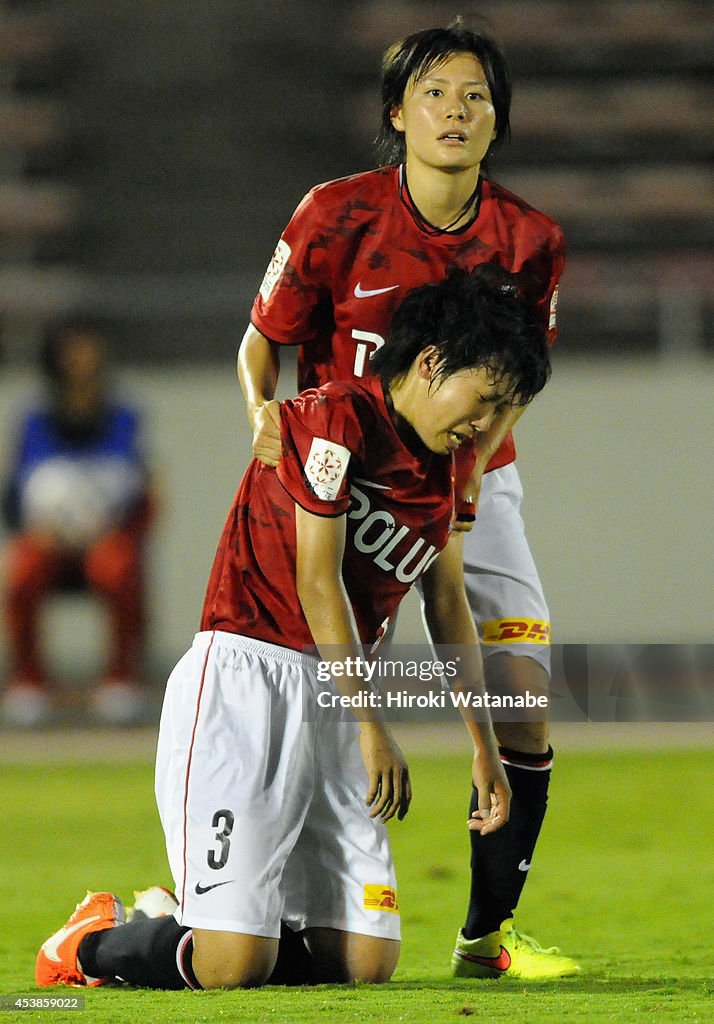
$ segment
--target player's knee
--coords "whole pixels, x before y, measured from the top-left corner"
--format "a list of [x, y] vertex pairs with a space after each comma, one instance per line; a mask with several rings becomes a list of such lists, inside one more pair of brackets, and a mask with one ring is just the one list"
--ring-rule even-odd
[[231, 989], [259, 987], [265, 983], [272, 972], [277, 955], [277, 940], [233, 933], [211, 932], [195, 929], [193, 933], [194, 946], [192, 967], [197, 980], [203, 989]]
[[267, 980], [269, 973], [265, 973], [253, 967], [238, 967], [231, 965], [224, 965], [207, 970], [197, 970], [194, 964], [194, 973], [202, 988], [206, 990], [217, 989], [229, 990], [254, 988], [262, 986]]
[[5, 584], [7, 592], [11, 595], [19, 595], [38, 588], [47, 589], [47, 580], [51, 567], [51, 559], [49, 553], [40, 546], [34, 544], [22, 537], [12, 539], [8, 544], [5, 552], [6, 572]]
[[382, 984], [388, 982], [391, 978], [397, 965], [399, 957], [400, 941], [384, 939], [372, 941], [355, 950], [355, 955], [351, 958], [350, 971], [351, 976], [348, 980], [368, 984]]
[[359, 982], [369, 984], [380, 984], [389, 981], [398, 962], [400, 946], [399, 940], [386, 939], [333, 929], [319, 928], [306, 930], [305, 937], [311, 960], [311, 972], [313, 980], [318, 983], [341, 984]]
[[390, 966], [385, 964], [375, 964], [366, 966], [351, 973], [347, 981], [368, 984], [383, 984], [389, 982], [394, 972], [394, 966]]
[[541, 753], [547, 750], [549, 743], [549, 725], [547, 721], [535, 722], [525, 721], [521, 722], [494, 722], [494, 728], [499, 746], [514, 750], [535, 754]]
[[89, 582], [99, 590], [109, 594], [119, 595], [136, 592], [139, 586], [140, 568], [137, 546], [130, 534], [117, 532], [100, 539], [88, 552], [85, 561], [85, 569]]
[[[549, 674], [540, 662], [529, 656], [519, 656], [498, 652], [486, 658], [485, 669], [488, 689], [493, 694], [518, 697], [534, 701], [547, 696], [549, 687]], [[506, 721], [494, 721], [494, 728], [500, 746], [531, 753], [541, 753], [547, 749], [549, 736], [548, 708], [538, 704], [530, 708], [524, 706], [516, 720]]]
[[539, 661], [532, 657], [498, 651], [486, 657], [484, 667], [487, 683], [508, 692], [517, 693], [526, 689], [547, 691], [549, 683], [549, 674], [546, 668]]

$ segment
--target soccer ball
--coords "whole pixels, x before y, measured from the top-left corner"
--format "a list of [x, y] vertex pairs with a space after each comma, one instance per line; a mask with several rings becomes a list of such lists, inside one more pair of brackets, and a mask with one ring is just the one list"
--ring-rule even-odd
[[31, 471], [24, 483], [21, 494], [21, 504], [24, 527], [49, 530], [68, 546], [85, 547], [118, 523], [138, 496], [140, 483], [138, 470], [124, 459], [99, 459], [75, 460], [60, 457], [47, 460]]

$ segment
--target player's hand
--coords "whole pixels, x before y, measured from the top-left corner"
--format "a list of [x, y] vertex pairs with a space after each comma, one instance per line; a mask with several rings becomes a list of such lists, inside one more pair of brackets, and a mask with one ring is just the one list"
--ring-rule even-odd
[[508, 821], [510, 811], [511, 791], [503, 766], [497, 753], [486, 755], [476, 753], [474, 759], [472, 773], [472, 781], [477, 790], [479, 805], [478, 810], [473, 812], [467, 824], [470, 830], [477, 831], [484, 836], [496, 831]]
[[400, 749], [382, 723], [360, 723], [360, 750], [368, 775], [369, 783], [365, 801], [371, 808], [370, 817], [379, 817], [386, 822], [396, 814], [399, 820], [403, 819], [408, 811], [412, 796], [412, 792], [408, 766]]
[[475, 518], [461, 519], [457, 517], [454, 522], [452, 528], [452, 532], [459, 533], [468, 533], [473, 529], [475, 522]]
[[253, 427], [254, 433], [252, 447], [253, 455], [266, 465], [273, 467], [278, 466], [282, 453], [280, 423], [280, 403], [276, 400], [272, 400], [257, 408], [253, 418]]

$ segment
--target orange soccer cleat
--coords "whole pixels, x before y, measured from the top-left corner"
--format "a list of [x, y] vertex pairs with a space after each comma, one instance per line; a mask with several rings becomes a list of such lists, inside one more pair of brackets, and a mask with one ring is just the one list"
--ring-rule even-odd
[[98, 893], [88, 892], [84, 900], [76, 906], [75, 911], [64, 926], [45, 941], [38, 953], [36, 961], [35, 978], [38, 986], [66, 985], [94, 987], [105, 983], [106, 978], [92, 978], [84, 973], [78, 959], [78, 951], [81, 941], [87, 934], [124, 924], [126, 917], [124, 905], [115, 895], [105, 892]]

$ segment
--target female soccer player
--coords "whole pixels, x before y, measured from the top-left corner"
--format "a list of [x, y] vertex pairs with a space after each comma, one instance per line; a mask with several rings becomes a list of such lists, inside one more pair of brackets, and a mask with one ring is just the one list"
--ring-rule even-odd
[[[455, 461], [457, 448], [488, 427], [503, 407], [527, 402], [544, 386], [550, 369], [545, 335], [508, 273], [484, 266], [472, 272], [454, 269], [442, 282], [411, 290], [393, 318], [390, 341], [375, 362], [376, 375], [345, 383], [330, 382], [280, 406], [282, 457], [276, 470], [254, 459], [243, 479], [226, 522], [208, 584], [200, 631], [169, 679], [160, 728], [156, 774], [157, 797], [179, 903], [175, 916], [122, 924], [124, 909], [111, 893], [90, 894], [63, 928], [44, 943], [35, 965], [38, 984], [96, 984], [109, 978], [162, 988], [255, 986], [266, 982], [275, 967], [281, 923], [304, 934], [311, 962], [303, 981], [388, 981], [400, 951], [398, 901], [385, 820], [406, 814], [411, 796], [407, 765], [375, 706], [339, 722], [320, 714], [320, 689], [310, 649], [332, 667], [337, 696], [352, 698], [367, 691], [359, 672], [336, 672], [375, 645], [405, 592], [422, 576], [426, 613], [436, 642], [464, 645], [457, 687], [483, 693], [479, 645], [464, 591], [460, 533], [451, 539], [459, 470], [468, 472], [469, 460]], [[479, 796], [475, 828], [490, 835], [507, 821], [510, 792], [490, 722], [467, 707], [462, 711], [474, 744], [473, 783]]]
[[[493, 39], [456, 24], [415, 33], [387, 50], [383, 67], [381, 140], [389, 162], [379, 169], [315, 187], [301, 202], [281, 238], [260, 289], [239, 354], [238, 371], [254, 433], [253, 454], [270, 466], [281, 458], [278, 429], [279, 407], [274, 400], [281, 344], [299, 345], [298, 389], [334, 380], [363, 379], [385, 342], [395, 308], [406, 289], [443, 278], [448, 267], [495, 263], [518, 275], [520, 287], [554, 342], [558, 282], [564, 265], [564, 240], [558, 225], [483, 174], [485, 158], [508, 136], [511, 89], [506, 61]], [[522, 495], [511, 432], [524, 407], [503, 408], [479, 439], [476, 462], [459, 515], [465, 528], [478, 506], [478, 519], [464, 542], [464, 568], [469, 603], [483, 641], [488, 689], [500, 693], [545, 692], [549, 678], [550, 617], [520, 514]], [[553, 949], [546, 950], [513, 929], [513, 914], [527, 876], [545, 812], [552, 759], [547, 720], [496, 722], [495, 727], [513, 794], [510, 823], [494, 838], [472, 832], [471, 891], [467, 915], [451, 961], [456, 975], [472, 977], [514, 976], [526, 979], [552, 978], [577, 973], [579, 966]]]

